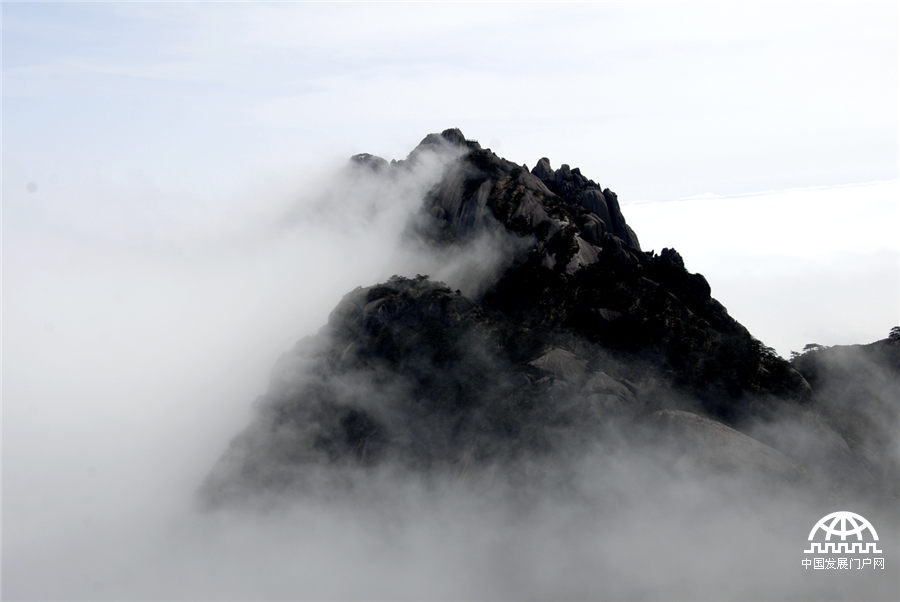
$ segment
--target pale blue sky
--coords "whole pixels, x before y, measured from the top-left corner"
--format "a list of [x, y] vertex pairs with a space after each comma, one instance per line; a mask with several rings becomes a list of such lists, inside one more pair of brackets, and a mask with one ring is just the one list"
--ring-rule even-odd
[[259, 171], [290, 169], [311, 158], [362, 151], [401, 157], [423, 134], [455, 125], [514, 160], [532, 164], [541, 156], [582, 166], [584, 172], [619, 191], [624, 200], [677, 198], [706, 192], [731, 194], [809, 185], [842, 184], [897, 176], [897, 7], [895, 2], [779, 3], [694, 2], [611, 2], [586, 5], [560, 4], [291, 4], [161, 3], [3, 4], [5, 193], [15, 196], [27, 180], [40, 182], [65, 169], [143, 174], [161, 181], [254, 177]]
[[[428, 132], [455, 126], [508, 158], [531, 165], [545, 154], [555, 167], [565, 161], [616, 192], [625, 206], [640, 201], [666, 202], [709, 193], [725, 197], [798, 188], [843, 186], [898, 179], [898, 11], [896, 2], [635, 2], [580, 4], [236, 3], [3, 3], [3, 229], [7, 283], [61, 243], [120, 255], [124, 249], [201, 248], [213, 239], [222, 248], [253, 219], [273, 219], [318, 182], [318, 175], [356, 151], [400, 159]], [[781, 253], [800, 239], [830, 265], [836, 252], [846, 260], [849, 245], [836, 245], [808, 211], [818, 206], [779, 192], [781, 209], [766, 219], [785, 223], [748, 238], [727, 233], [757, 220], [746, 200], [732, 202], [712, 220], [699, 203], [681, 203], [660, 229], [652, 209], [633, 210], [632, 222], [648, 248], [691, 245], [688, 268], [704, 272], [730, 308], [766, 294], [760, 287], [728, 293], [715, 287], [723, 238]], [[872, 337], [898, 316], [896, 246], [882, 226], [897, 222], [887, 185], [852, 187], [853, 193], [877, 195], [865, 214], [872, 226], [846, 229], [850, 248], [877, 253], [883, 300], [868, 326], [833, 334], [833, 343]], [[768, 323], [756, 311], [749, 326], [784, 353], [815, 333], [814, 323], [795, 333], [782, 315]], [[839, 309], [829, 288], [809, 291], [825, 313], [845, 310], [871, 296], [848, 282]], [[828, 194], [821, 213], [843, 224], [854, 203]], [[768, 293], [799, 309], [811, 299], [775, 288]], [[744, 258], [755, 263], [759, 248], [746, 248]], [[847, 271], [822, 278], [834, 287]], [[814, 270], [809, 257], [796, 270]]]

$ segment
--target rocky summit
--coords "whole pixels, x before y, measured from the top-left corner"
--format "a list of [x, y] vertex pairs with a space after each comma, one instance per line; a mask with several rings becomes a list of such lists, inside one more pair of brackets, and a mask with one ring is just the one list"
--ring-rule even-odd
[[[409, 243], [439, 250], [462, 249], [487, 233], [509, 240], [501, 267], [469, 296], [425, 276], [412, 274], [348, 292], [319, 333], [301, 341], [278, 362], [269, 390], [259, 398], [253, 423], [234, 440], [203, 486], [202, 499], [213, 505], [260, 493], [309, 494], [338, 474], [358, 474], [388, 466], [421, 474], [459, 474], [489, 466], [520, 466], [529, 459], [589, 445], [614, 431], [625, 437], [674, 440], [677, 453], [711, 468], [759, 471], [779, 480], [814, 479], [821, 461], [878, 489], [887, 462], [897, 469], [888, 434], [864, 436], [859, 424], [883, 434], [885, 425], [871, 424], [871, 410], [890, 418], [885, 424], [896, 426], [897, 400], [882, 391], [896, 391], [898, 342], [890, 339], [877, 371], [884, 384], [878, 396], [853, 400], [829, 379], [833, 354], [786, 362], [729, 315], [702, 275], [690, 273], [676, 250], [644, 251], [624, 216], [616, 194], [565, 164], [556, 169], [543, 157], [530, 169], [502, 158], [453, 129], [427, 136], [404, 161], [388, 161], [365, 153], [352, 157], [350, 168], [393, 179], [412, 169], [425, 152], [447, 157], [437, 184], [428, 190], [405, 230]], [[782, 421], [795, 425], [817, 443], [814, 452], [783, 436]]]

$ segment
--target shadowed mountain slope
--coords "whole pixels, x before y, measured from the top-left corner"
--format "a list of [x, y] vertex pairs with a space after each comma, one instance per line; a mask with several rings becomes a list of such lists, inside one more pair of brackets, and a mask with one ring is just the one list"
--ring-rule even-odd
[[[390, 162], [367, 154], [353, 156], [350, 169], [367, 170], [381, 178], [402, 178], [427, 151], [447, 157], [439, 183], [428, 191], [407, 227], [408, 244], [425, 249], [462, 250], [487, 234], [505, 241], [503, 267], [468, 296], [424, 276], [402, 277], [347, 293], [318, 334], [300, 342], [278, 362], [269, 391], [258, 400], [255, 421], [234, 441], [204, 485], [203, 497], [212, 504], [260, 491], [309, 492], [341, 475], [388, 466], [425, 473], [458, 474], [501, 466], [514, 472], [536, 457], [595, 443], [614, 432], [649, 438], [672, 435], [692, 461], [738, 470], [745, 467], [784, 479], [805, 478], [802, 454], [778, 452], [779, 440], [764, 429], [786, 412], [815, 424], [825, 450], [850, 470], [869, 448], [850, 445], [854, 432], [834, 428], [832, 413], [821, 419], [819, 406], [837, 407], [814, 396], [809, 382], [819, 382], [818, 366], [806, 358], [792, 366], [758, 341], [715, 300], [704, 277], [687, 271], [680, 255], [672, 249], [644, 252], [622, 213], [616, 194], [566, 165], [554, 170], [544, 157], [531, 170], [501, 158], [453, 129], [427, 136], [406, 160]], [[887, 444], [878, 440], [874, 454]]]

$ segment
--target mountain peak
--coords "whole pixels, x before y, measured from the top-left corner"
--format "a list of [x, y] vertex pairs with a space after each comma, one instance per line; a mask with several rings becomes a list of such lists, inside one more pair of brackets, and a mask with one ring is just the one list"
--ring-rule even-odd
[[[442, 158], [436, 183], [426, 190], [406, 232], [428, 252], [446, 260], [456, 253], [480, 253], [484, 236], [500, 242], [502, 260], [476, 293], [466, 295], [426, 276], [400, 277], [349, 292], [330, 315], [327, 326], [280, 359], [269, 391], [260, 399], [254, 424], [236, 439], [205, 484], [204, 495], [211, 504], [259, 491], [309, 491], [322, 473], [389, 463], [417, 472], [454, 471], [517, 461], [595, 439], [612, 423], [631, 433], [637, 425], [668, 429], [691, 445], [732, 443], [757, 459], [747, 465], [768, 466], [780, 455], [748, 437], [742, 426], [787, 411], [814, 425], [825, 419], [809, 415], [814, 393], [802, 374], [756, 339], [715, 300], [704, 276], [686, 271], [683, 258], [673, 249], [645, 253], [625, 219], [615, 194], [564, 163], [555, 171], [545, 156], [530, 171], [465, 138], [457, 128], [426, 136], [409, 157], [425, 157], [426, 150]], [[438, 170], [433, 160], [391, 162], [362, 153], [353, 157], [353, 164], [373, 171], [372, 177], [407, 178], [415, 169]], [[823, 452], [845, 462], [847, 445], [832, 431], [826, 439], [837, 443]], [[778, 478], [798, 472], [779, 459]], [[740, 464], [741, 456], [723, 454]]]
[[[627, 253], [640, 252], [640, 244], [636, 235], [627, 224], [615, 193], [584, 177], [579, 170], [565, 165], [554, 171], [545, 157], [530, 171], [475, 144], [467, 143], [466, 150], [449, 167], [443, 179], [425, 198], [422, 211], [430, 218], [433, 239], [439, 241], [461, 240], [486, 229], [500, 227], [521, 237], [532, 236], [536, 239], [536, 248], [548, 266], [572, 272], [596, 261], [606, 235], [616, 237]], [[426, 140], [444, 140], [444, 135], [431, 134]], [[463, 135], [456, 130], [449, 130], [451, 140]]]
[[461, 131], [457, 128], [444, 129], [440, 134], [435, 133], [431, 133], [426, 136], [413, 151], [413, 154], [422, 149], [440, 149], [448, 146], [452, 148], [467, 149], [481, 149], [480, 145], [475, 140], [467, 140]]
[[449, 128], [441, 132], [441, 137], [446, 140], [452, 144], [459, 145], [466, 145], [466, 138], [458, 128]]

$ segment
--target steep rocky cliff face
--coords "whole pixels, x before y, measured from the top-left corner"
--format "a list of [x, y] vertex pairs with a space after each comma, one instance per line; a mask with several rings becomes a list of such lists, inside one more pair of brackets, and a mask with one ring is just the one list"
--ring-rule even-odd
[[[791, 367], [760, 344], [710, 295], [710, 287], [702, 275], [688, 273], [678, 252], [664, 248], [660, 254], [643, 252], [623, 216], [616, 195], [565, 165], [553, 172], [547, 159], [541, 159], [531, 172], [471, 143], [437, 188], [424, 199], [424, 236], [437, 243], [462, 242], [483, 229], [503, 228], [531, 241], [526, 252], [483, 294], [482, 304], [514, 321], [519, 329], [537, 329], [535, 346], [551, 332], [568, 331], [610, 348], [652, 358], [663, 370], [670, 371], [676, 385], [685, 386], [705, 399], [710, 411], [729, 421], [740, 417], [747, 396], [774, 395], [802, 401], [808, 397], [809, 387]], [[452, 130], [442, 134], [452, 143], [462, 144], [460, 132]]]
[[[462, 473], [490, 466], [524, 466], [529, 459], [600, 439], [612, 428], [622, 433], [636, 424], [635, 436], [672, 434], [681, 452], [734, 469], [750, 466], [788, 480], [806, 473], [801, 455], [778, 451], [779, 439], [764, 428], [785, 412], [804, 417], [820, 413], [816, 404], [834, 407], [813, 395], [810, 383], [820, 377], [805, 361], [793, 367], [759, 342], [715, 300], [703, 275], [689, 273], [676, 250], [643, 251], [623, 215], [616, 195], [565, 164], [554, 171], [545, 157], [531, 170], [501, 158], [454, 130], [427, 136], [405, 161], [391, 162], [366, 154], [353, 157], [354, 167], [396, 178], [426, 150], [439, 149], [450, 157], [441, 181], [426, 194], [406, 230], [410, 239], [429, 248], [461, 248], [488, 232], [510, 238], [504, 268], [470, 297], [424, 276], [402, 277], [347, 293], [318, 335], [304, 340], [281, 359], [268, 392], [258, 400], [255, 422], [234, 440], [203, 488], [205, 500], [215, 503], [259, 491], [309, 492], [342, 471], [371, 471], [388, 465], [422, 473]], [[834, 415], [815, 421], [825, 449], [848, 467], [867, 453], [878, 453], [887, 443], [879, 441], [874, 452], [853, 445], [854, 433], [834, 428]]]

